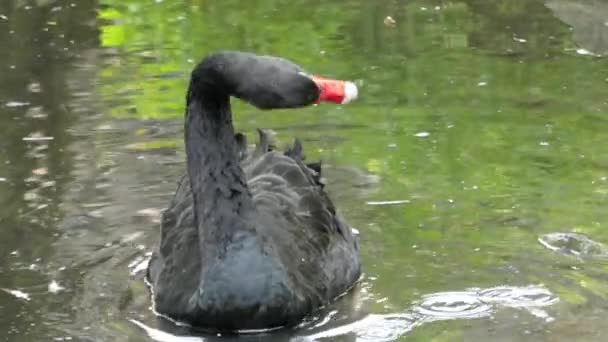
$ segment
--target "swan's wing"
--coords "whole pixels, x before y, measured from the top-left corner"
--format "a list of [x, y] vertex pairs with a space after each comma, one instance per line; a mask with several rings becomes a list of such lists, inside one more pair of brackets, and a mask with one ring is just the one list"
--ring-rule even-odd
[[270, 241], [267, 245], [283, 263], [291, 278], [301, 288], [306, 288], [308, 295], [315, 294], [316, 298], [334, 298], [347, 288], [360, 275], [360, 265], [358, 257], [358, 243], [349, 225], [343, 220], [325, 191], [321, 182], [321, 163], [305, 163], [301, 141], [297, 140], [285, 153], [269, 151], [243, 161], [242, 165], [248, 180], [248, 186], [253, 198], [258, 218], [256, 228], [263, 241]]
[[343, 238], [352, 239], [350, 228], [337, 213], [333, 203], [324, 191], [324, 185], [321, 181], [321, 162], [305, 164], [301, 140], [296, 139], [293, 145], [284, 153], [273, 151], [268, 137], [264, 131], [260, 131], [260, 142], [251, 157], [243, 161], [242, 165], [248, 180], [248, 185], [258, 210], [268, 212], [279, 213], [293, 224], [301, 226], [305, 229], [312, 229], [312, 234], [317, 234], [316, 239], [322, 240], [327, 244], [327, 236], [322, 235], [340, 234]]

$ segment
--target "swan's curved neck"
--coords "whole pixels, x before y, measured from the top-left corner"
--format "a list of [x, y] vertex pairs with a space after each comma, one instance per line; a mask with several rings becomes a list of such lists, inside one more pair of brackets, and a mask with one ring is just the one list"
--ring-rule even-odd
[[[185, 139], [187, 158], [187, 166], [193, 198], [193, 209], [201, 243], [201, 251], [218, 250], [217, 245], [222, 245], [232, 240], [232, 236], [237, 232], [244, 229], [248, 229], [250, 215], [253, 208], [251, 196], [248, 189], [244, 173], [239, 164], [237, 145], [235, 137], [228, 94], [214, 94], [210, 97], [203, 94], [195, 94], [189, 100], [186, 116]], [[214, 244], [217, 248], [203, 248], [209, 244]]]
[[[303, 107], [311, 104], [320, 97], [320, 89], [312, 79], [303, 75], [299, 67], [285, 60], [239, 52], [222, 52], [207, 57], [193, 69], [188, 91], [185, 136], [188, 170], [193, 197], [194, 211], [203, 253], [225, 250], [224, 246], [232, 241], [235, 236], [246, 236], [247, 231], [253, 232], [255, 215], [253, 201], [247, 185], [244, 173], [239, 164], [237, 144], [234, 134], [229, 98], [233, 96], [245, 100], [262, 109], [287, 108]], [[204, 248], [210, 244], [214, 244], [214, 248]]]

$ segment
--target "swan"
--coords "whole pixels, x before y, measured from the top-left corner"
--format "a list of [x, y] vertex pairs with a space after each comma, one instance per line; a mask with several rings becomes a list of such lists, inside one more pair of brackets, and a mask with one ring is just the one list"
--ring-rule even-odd
[[271, 329], [296, 325], [304, 318], [345, 293], [356, 284], [362, 272], [357, 239], [328, 196], [320, 179], [321, 163], [304, 163], [302, 143], [297, 139], [284, 153], [275, 150], [267, 132], [259, 129], [259, 141], [253, 150], [248, 150], [245, 135], [234, 132], [230, 101], [231, 96], [242, 99], [260, 109], [297, 108], [321, 102], [347, 103], [357, 97], [357, 87], [351, 82], [337, 81], [307, 74], [301, 67], [286, 59], [236, 51], [220, 51], [207, 56], [193, 68], [186, 98], [185, 125], [186, 172], [179, 183], [175, 194], [161, 220], [160, 242], [153, 252], [146, 275], [156, 313], [201, 329], [215, 331], [237, 331]]

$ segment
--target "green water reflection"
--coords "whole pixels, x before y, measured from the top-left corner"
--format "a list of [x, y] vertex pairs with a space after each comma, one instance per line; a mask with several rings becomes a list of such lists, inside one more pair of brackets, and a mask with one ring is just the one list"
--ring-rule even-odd
[[[0, 293], [0, 310], [19, 312], [18, 318], [0, 314], [0, 330], [6, 330], [5, 341], [26, 341], [65, 336], [92, 340], [148, 340], [144, 334], [125, 319], [136, 317], [155, 327], [142, 278], [129, 275], [129, 263], [145, 254], [157, 239], [156, 223], [140, 209], [165, 207], [183, 167], [182, 126], [185, 87], [192, 65], [207, 53], [223, 48], [286, 56], [317, 74], [355, 80], [360, 86], [361, 99], [346, 107], [321, 106], [295, 111], [260, 112], [235, 100], [236, 128], [252, 135], [256, 127], [273, 128], [282, 144], [297, 136], [303, 138], [309, 159], [322, 158], [328, 165], [328, 186], [339, 207], [361, 234], [368, 295], [365, 310], [376, 313], [403, 312], [425, 294], [506, 285], [544, 284], [561, 302], [545, 309], [551, 320], [510, 309], [497, 312], [490, 318], [427, 323], [404, 334], [398, 339], [420, 341], [593, 341], [608, 333], [601, 318], [606, 315], [608, 270], [604, 261], [564, 256], [549, 251], [536, 240], [543, 234], [562, 230], [584, 233], [595, 241], [608, 242], [605, 226], [608, 220], [608, 150], [604, 146], [608, 122], [608, 64], [600, 55], [608, 51], [608, 6], [599, 1], [533, 0], [394, 1], [334, 0], [187, 1], [101, 0], [98, 4], [42, 1], [28, 5], [0, 3], [0, 45], [12, 48], [1, 51], [0, 124], [8, 132], [0, 137], [0, 170], [1, 228], [4, 239], [0, 243], [0, 287], [25, 289], [35, 294], [28, 303]], [[41, 145], [25, 144], [21, 138], [35, 132], [55, 138], [36, 154]], [[58, 294], [45, 293], [46, 283], [57, 278], [67, 290]], [[39, 181], [24, 181], [42, 168], [48, 170]], [[355, 340], [353, 333], [332, 340]], [[12, 101], [23, 101], [24, 106], [5, 106]], [[32, 83], [38, 83], [43, 91], [32, 92]], [[44, 118], [31, 118], [37, 111], [45, 113]], [[29, 270], [29, 264], [39, 265], [41, 271]]]

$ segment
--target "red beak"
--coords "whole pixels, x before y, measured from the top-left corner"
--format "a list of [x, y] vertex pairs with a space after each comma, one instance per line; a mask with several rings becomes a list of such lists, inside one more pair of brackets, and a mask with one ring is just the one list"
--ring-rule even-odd
[[316, 84], [320, 90], [320, 94], [318, 100], [314, 103], [319, 103], [323, 101], [339, 104], [346, 104], [356, 99], [358, 95], [358, 90], [356, 86], [353, 82], [329, 79], [313, 75], [312, 79]]

